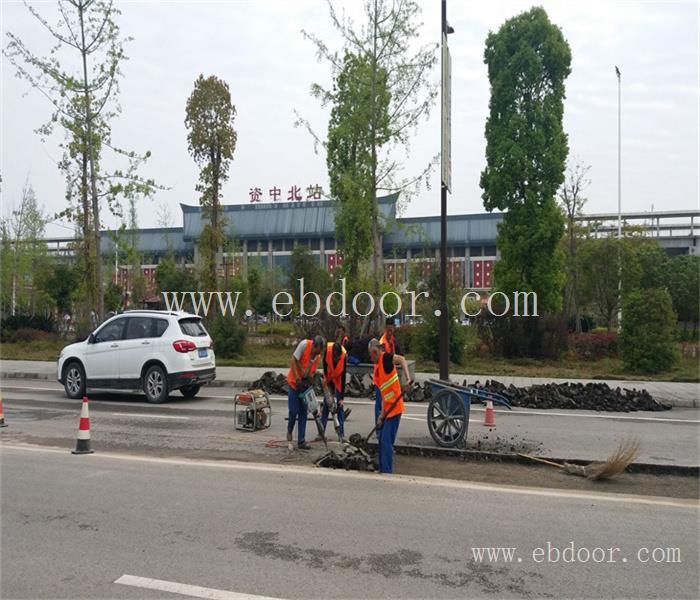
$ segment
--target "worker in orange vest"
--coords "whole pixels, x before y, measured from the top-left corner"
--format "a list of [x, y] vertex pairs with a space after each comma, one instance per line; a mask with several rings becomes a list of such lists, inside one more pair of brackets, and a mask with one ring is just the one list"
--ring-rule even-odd
[[323, 360], [323, 368], [324, 376], [323, 380], [324, 394], [324, 399], [321, 416], [321, 422], [324, 432], [326, 427], [331, 408], [328, 402], [329, 398], [334, 398], [336, 406], [338, 422], [338, 433], [341, 442], [344, 441], [344, 431], [345, 413], [344, 400], [346, 373], [346, 359], [347, 353], [345, 349], [342, 345], [338, 343], [328, 342]]
[[379, 341], [379, 342], [383, 347], [384, 351], [393, 354], [397, 354], [396, 342], [394, 334], [395, 332], [396, 321], [390, 317], [386, 322], [385, 326], [385, 330]]
[[383, 473], [393, 473], [393, 447], [397, 436], [401, 415], [404, 410], [403, 393], [396, 365], [400, 365], [406, 377], [405, 389], [410, 389], [411, 383], [407, 362], [403, 356], [384, 351], [379, 341], [375, 338], [369, 342], [368, 347], [370, 357], [375, 366], [373, 381], [375, 388], [375, 393], [380, 403], [381, 408], [376, 421], [379, 445], [379, 470]]
[[346, 333], [346, 329], [343, 325], [339, 325], [336, 329], [335, 336], [335, 341], [338, 343], [346, 350], [348, 349], [349, 339]]
[[312, 385], [312, 378], [320, 361], [320, 357], [326, 342], [322, 336], [316, 336], [313, 340], [309, 339], [301, 340], [294, 351], [287, 377], [288, 387], [288, 414], [287, 439], [290, 449], [291, 447], [293, 430], [298, 416], [299, 421], [298, 438], [298, 448], [306, 450], [311, 448], [305, 441], [307, 414], [307, 409], [300, 395]]

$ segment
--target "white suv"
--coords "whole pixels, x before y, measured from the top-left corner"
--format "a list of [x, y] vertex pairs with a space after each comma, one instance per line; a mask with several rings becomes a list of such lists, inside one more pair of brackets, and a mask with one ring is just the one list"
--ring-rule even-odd
[[58, 381], [62, 383], [69, 398], [82, 398], [87, 388], [142, 389], [150, 403], [160, 403], [166, 400], [170, 391], [177, 389], [187, 398], [194, 398], [201, 386], [215, 380], [215, 359], [212, 341], [198, 316], [183, 312], [138, 310], [125, 312], [107, 320], [84, 341], [66, 346], [61, 352], [58, 361]]

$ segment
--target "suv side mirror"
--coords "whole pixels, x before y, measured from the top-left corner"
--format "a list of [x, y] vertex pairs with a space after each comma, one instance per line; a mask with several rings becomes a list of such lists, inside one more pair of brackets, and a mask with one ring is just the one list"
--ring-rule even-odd
[[94, 333], [90, 333], [89, 338], [88, 336], [87, 342], [88, 344], [92, 344], [95, 343], [95, 337]]

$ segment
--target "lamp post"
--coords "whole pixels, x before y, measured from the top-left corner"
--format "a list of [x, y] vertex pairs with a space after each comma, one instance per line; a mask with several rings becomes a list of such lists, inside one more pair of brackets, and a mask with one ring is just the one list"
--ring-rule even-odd
[[622, 229], [621, 228], [621, 137], [621, 72], [616, 65], [615, 70], [618, 83], [618, 232], [617, 230], [618, 238], [618, 331], [621, 327], [622, 313], [621, 303], [622, 299], [622, 269], [621, 246]]
[[440, 379], [445, 380], [449, 379], [449, 324], [450, 318], [447, 303], [447, 191], [451, 189], [451, 142], [450, 138], [451, 106], [451, 60], [447, 40], [447, 35], [455, 31], [447, 22], [446, 9], [446, 0], [441, 0], [441, 171], [441, 212], [440, 275], [440, 294], [439, 311], [435, 311], [439, 318], [439, 359]]

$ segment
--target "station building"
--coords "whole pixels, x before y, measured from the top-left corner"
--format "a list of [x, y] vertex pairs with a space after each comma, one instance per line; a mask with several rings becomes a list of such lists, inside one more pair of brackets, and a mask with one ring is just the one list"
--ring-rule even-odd
[[[252, 264], [268, 271], [271, 277], [280, 277], [278, 284], [283, 286], [294, 245], [303, 245], [318, 259], [319, 265], [332, 273], [342, 260], [335, 235], [333, 202], [321, 200], [223, 205], [222, 210], [229, 244], [220, 261], [222, 277], [244, 274]], [[425, 275], [439, 267], [440, 217], [397, 217], [398, 193], [378, 198], [383, 229], [382, 242], [385, 278], [397, 288], [409, 279], [409, 265], [418, 265]], [[493, 266], [499, 255], [496, 243], [498, 224], [503, 220], [503, 213], [449, 215], [447, 221], [448, 274], [452, 281], [466, 289], [480, 290], [491, 288]], [[158, 262], [171, 252], [182, 265], [194, 265], [197, 260], [197, 243], [206, 222], [200, 206], [181, 204], [182, 227], [148, 228], [123, 234], [134, 235], [144, 263], [142, 269], [147, 279], [152, 282]], [[622, 213], [624, 224], [640, 226], [645, 235], [657, 238], [669, 255], [697, 253], [698, 244], [695, 224], [700, 215], [700, 210]], [[119, 264], [127, 258], [115, 253], [114, 232], [102, 232], [101, 253], [105, 259], [114, 261], [117, 282], [129, 289], [129, 268]], [[616, 235], [617, 213], [579, 215], [578, 220], [588, 225], [592, 236]], [[57, 254], [70, 254], [70, 238], [47, 239], [50, 251]]]

